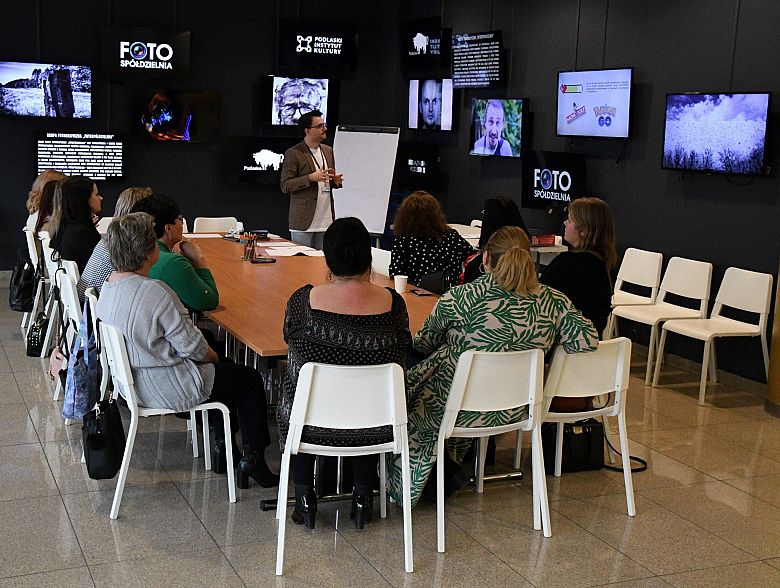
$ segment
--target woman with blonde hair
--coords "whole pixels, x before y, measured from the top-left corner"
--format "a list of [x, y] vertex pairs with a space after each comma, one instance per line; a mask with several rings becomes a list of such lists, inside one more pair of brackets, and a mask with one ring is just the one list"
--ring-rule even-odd
[[611, 274], [617, 263], [613, 218], [609, 206], [602, 199], [591, 197], [584, 197], [575, 200], [569, 205], [568, 218], [565, 222], [565, 240], [571, 245], [571, 250], [556, 256], [540, 277], [540, 281], [566, 295], [583, 315], [594, 323], [599, 335], [604, 331], [611, 308], [612, 286]]
[[[490, 351], [518, 351], [532, 349], [550, 350], [554, 344], [561, 344], [567, 352], [593, 351], [597, 348], [598, 338], [594, 328], [562, 293], [538, 283], [527, 236], [519, 227], [502, 227], [490, 238], [483, 251], [485, 274], [468, 284], [452, 288], [442, 296], [413, 341], [414, 350], [429, 355], [407, 373], [407, 402], [409, 439], [411, 463], [412, 503], [416, 504], [435, 465], [436, 443], [456, 365], [461, 354], [467, 350]], [[445, 494], [458, 488], [458, 464], [471, 444], [471, 439], [451, 439], [448, 444], [450, 459], [445, 465]], [[490, 425], [515, 422], [527, 417], [524, 410], [490, 414]], [[391, 492], [396, 500], [401, 500], [401, 470], [398, 462], [390, 468]], [[484, 417], [482, 413], [461, 412], [456, 426], [480, 426]]]
[[31, 187], [28, 197], [26, 205], [29, 215], [25, 228], [34, 231], [38, 220], [38, 213], [40, 206], [41, 197], [43, 190], [47, 183], [53, 180], [60, 180], [68, 177], [63, 173], [53, 169], [46, 169], [38, 175]]
[[393, 228], [394, 234], [389, 271], [391, 277], [397, 275], [407, 275], [410, 283], [431, 287], [421, 282], [423, 277], [439, 274], [435, 280], [442, 283], [439, 293], [456, 284], [463, 269], [463, 261], [474, 252], [474, 248], [455, 230], [449, 227], [440, 204], [432, 195], [423, 191], [415, 191], [404, 200], [397, 212]]

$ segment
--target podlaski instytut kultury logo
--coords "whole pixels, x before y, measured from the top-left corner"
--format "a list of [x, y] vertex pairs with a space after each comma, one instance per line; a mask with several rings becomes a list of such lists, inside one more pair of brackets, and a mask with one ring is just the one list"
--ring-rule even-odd
[[304, 51], [310, 53], [312, 52], [311, 44], [313, 39], [312, 35], [307, 36], [297, 35], [297, 43], [296, 52], [302, 52]]

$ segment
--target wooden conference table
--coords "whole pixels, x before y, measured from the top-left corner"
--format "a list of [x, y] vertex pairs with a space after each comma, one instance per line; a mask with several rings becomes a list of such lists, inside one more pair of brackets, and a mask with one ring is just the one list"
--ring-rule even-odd
[[[255, 264], [242, 260], [243, 245], [220, 238], [199, 238], [190, 236], [200, 247], [214, 276], [219, 292], [220, 304], [216, 309], [207, 313], [209, 317], [243, 344], [262, 357], [269, 358], [287, 356], [287, 346], [283, 337], [283, 327], [286, 304], [292, 293], [302, 286], [308, 284], [318, 285], [326, 282], [327, 270], [324, 257], [294, 256], [275, 258], [277, 263]], [[419, 330], [435, 304], [438, 296], [418, 297], [408, 291], [402, 295], [406, 302], [410, 320], [410, 329], [413, 335]], [[378, 285], [393, 287], [393, 279], [373, 273], [372, 282]], [[267, 241], [258, 241], [258, 251], [265, 255], [264, 245]], [[273, 240], [278, 244], [285, 240]]]

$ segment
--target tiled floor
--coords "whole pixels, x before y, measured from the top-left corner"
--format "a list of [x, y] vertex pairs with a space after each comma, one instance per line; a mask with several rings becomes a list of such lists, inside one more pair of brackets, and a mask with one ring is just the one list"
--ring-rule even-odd
[[[60, 406], [51, 401], [41, 361], [25, 357], [19, 329], [20, 315], [1, 309], [0, 322], [0, 586], [387, 586], [780, 586], [780, 423], [762, 411], [761, 384], [717, 385], [707, 394], [712, 406], [697, 407], [697, 374], [670, 367], [663, 375], [664, 388], [644, 388], [640, 364], [633, 371], [627, 414], [632, 453], [648, 460], [650, 470], [634, 475], [637, 517], [627, 517], [622, 474], [604, 471], [547, 477], [554, 537], [546, 539], [532, 529], [530, 471], [521, 483], [488, 484], [482, 496], [468, 488], [447, 502], [447, 553], [436, 553], [435, 508], [423, 503], [414, 511], [415, 573], [403, 572], [402, 523], [399, 509], [391, 504], [387, 518], [359, 531], [350, 526], [345, 504], [322, 504], [314, 532], [289, 524], [284, 577], [274, 577], [276, 529], [274, 513], [260, 511], [261, 499], [275, 496], [275, 489], [238, 490], [238, 503], [228, 504], [225, 478], [204, 471], [202, 458], [193, 461], [183, 421], [170, 417], [142, 421], [119, 519], [108, 519], [115, 481], [90, 481], [80, 461], [80, 425], [65, 427], [59, 415]], [[512, 454], [507, 442], [499, 452], [499, 462], [508, 463]], [[268, 456], [278, 464], [278, 449], [271, 448]]]

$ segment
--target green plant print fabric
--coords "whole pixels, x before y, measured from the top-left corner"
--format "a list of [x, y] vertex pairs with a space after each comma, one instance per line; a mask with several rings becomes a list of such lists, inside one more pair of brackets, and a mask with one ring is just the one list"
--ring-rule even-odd
[[[416, 504], [435, 465], [438, 435], [459, 356], [466, 350], [499, 352], [541, 349], [547, 352], [556, 344], [561, 344], [568, 353], [594, 351], [598, 345], [598, 336], [593, 324], [582, 315], [561, 292], [542, 285], [537, 293], [520, 296], [507, 291], [497, 285], [489, 272], [469, 284], [453, 288], [443, 295], [413, 341], [413, 348], [429, 356], [410, 370], [407, 375], [407, 404], [410, 453], [412, 505]], [[458, 415], [457, 426], [490, 426], [517, 422], [526, 418], [527, 408], [487, 413], [463, 411]], [[398, 503], [402, 503], [400, 457], [389, 468], [388, 476], [391, 495]], [[472, 441], [468, 439], [449, 439], [447, 447], [450, 454], [459, 464]]]

